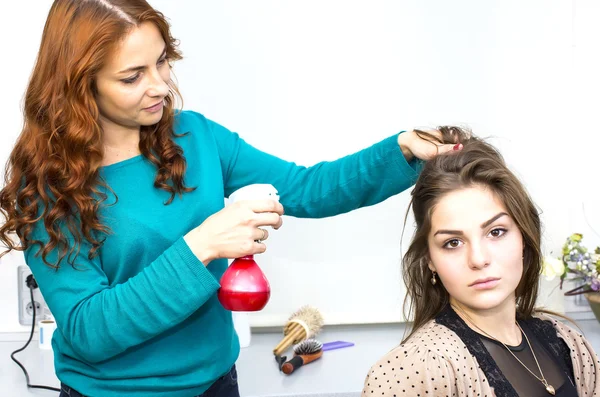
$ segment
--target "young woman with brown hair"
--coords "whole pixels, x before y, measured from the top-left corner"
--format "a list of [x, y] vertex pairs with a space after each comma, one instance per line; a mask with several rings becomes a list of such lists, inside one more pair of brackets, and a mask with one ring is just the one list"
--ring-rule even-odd
[[363, 396], [592, 396], [600, 393], [600, 364], [590, 344], [581, 334], [558, 320], [549, 312], [535, 308], [541, 267], [541, 227], [538, 212], [523, 185], [508, 168], [499, 152], [492, 146], [456, 127], [445, 127], [441, 129], [444, 141], [458, 137], [463, 146], [462, 151], [441, 155], [426, 163], [412, 193], [412, 208], [416, 222], [416, 231], [403, 260], [404, 279], [407, 290], [405, 305], [408, 309], [407, 318], [413, 317], [412, 329], [400, 346], [392, 350], [372, 367], [365, 381]]

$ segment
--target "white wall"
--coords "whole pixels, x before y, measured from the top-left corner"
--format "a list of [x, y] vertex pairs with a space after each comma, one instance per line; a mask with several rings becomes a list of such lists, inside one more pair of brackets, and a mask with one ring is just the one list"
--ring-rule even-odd
[[[575, 231], [584, 232], [590, 243], [600, 244], [600, 236], [593, 234], [584, 217], [600, 231], [600, 210], [593, 181], [600, 138], [597, 123], [592, 119], [598, 108], [600, 30], [597, 25], [600, 9], [594, 0], [424, 1], [280, 1], [270, 0], [209, 2], [153, 0], [152, 4], [169, 16], [186, 58], [174, 68], [188, 109], [193, 109], [239, 133], [250, 143], [276, 155], [306, 165], [354, 152], [402, 129], [452, 123], [468, 124], [482, 136], [492, 136], [515, 171], [522, 177], [543, 212], [546, 251], [558, 251], [566, 236]], [[322, 310], [328, 323], [383, 322], [400, 320], [400, 302], [404, 292], [400, 279], [400, 234], [409, 194], [405, 193], [377, 206], [326, 220], [285, 219], [285, 226], [269, 239], [269, 252], [258, 259], [272, 285], [272, 300], [264, 311], [251, 315], [254, 325], [278, 325], [301, 304], [312, 303]], [[0, 26], [0, 35], [15, 38], [5, 43], [6, 58], [0, 64], [5, 93], [0, 97], [4, 130], [0, 138], [0, 160], [3, 164], [22, 124], [19, 108], [50, 1], [12, 2], [11, 18]], [[15, 269], [20, 257], [16, 255], [3, 259], [0, 268], [0, 332], [18, 331]], [[540, 302], [561, 312], [564, 302], [554, 283], [544, 283]], [[412, 232], [407, 228], [405, 247]]]

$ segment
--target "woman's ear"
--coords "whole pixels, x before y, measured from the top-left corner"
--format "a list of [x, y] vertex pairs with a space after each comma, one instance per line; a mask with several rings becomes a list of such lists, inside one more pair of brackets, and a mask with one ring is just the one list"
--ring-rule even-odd
[[432, 272], [436, 272], [436, 269], [432, 261], [430, 260], [432, 259], [427, 258], [427, 263], [428, 267]]

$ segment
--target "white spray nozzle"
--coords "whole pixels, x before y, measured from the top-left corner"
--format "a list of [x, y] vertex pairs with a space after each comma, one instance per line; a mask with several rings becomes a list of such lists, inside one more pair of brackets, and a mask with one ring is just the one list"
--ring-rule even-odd
[[248, 185], [241, 188], [232, 193], [229, 197], [229, 200], [233, 203], [244, 200], [252, 200], [271, 199], [279, 202], [279, 197], [278, 192], [273, 185], [267, 184], [251, 184], [253, 185]]

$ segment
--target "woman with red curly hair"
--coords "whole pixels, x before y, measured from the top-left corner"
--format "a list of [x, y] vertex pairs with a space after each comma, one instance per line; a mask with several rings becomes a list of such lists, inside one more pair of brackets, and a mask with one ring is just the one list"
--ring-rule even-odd
[[[414, 184], [418, 162], [452, 149], [452, 145], [433, 145], [413, 131], [394, 135], [366, 149], [335, 161], [304, 168], [257, 150], [230, 131], [196, 112], [175, 110], [179, 92], [171, 79], [170, 63], [181, 58], [165, 18], [143, 0], [56, 0], [50, 8], [38, 56], [25, 96], [24, 126], [8, 162], [5, 186], [0, 193], [0, 206], [6, 221], [0, 228], [0, 240], [11, 250], [22, 250], [59, 327], [53, 337], [56, 373], [62, 384], [62, 396], [143, 397], [239, 396], [234, 365], [240, 349], [230, 313], [219, 304], [216, 293], [228, 259], [265, 252], [266, 226], [280, 227], [284, 205], [289, 216], [317, 218], [331, 216], [380, 202]], [[270, 200], [242, 202], [224, 208], [224, 198], [239, 188], [254, 183], [269, 183], [279, 191], [281, 204]]]

